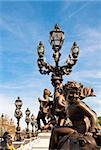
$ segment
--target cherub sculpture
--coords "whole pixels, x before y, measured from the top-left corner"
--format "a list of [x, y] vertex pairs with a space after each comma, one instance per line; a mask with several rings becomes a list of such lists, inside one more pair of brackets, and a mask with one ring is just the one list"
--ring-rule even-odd
[[[58, 144], [59, 146], [59, 139], [60, 141], [61, 137], [66, 136], [67, 142], [67, 143], [70, 142], [70, 137], [73, 139], [72, 135], [76, 135], [74, 141], [76, 140], [79, 141], [76, 139], [82, 136], [83, 138], [83, 143], [85, 138], [86, 142], [87, 144], [88, 142], [89, 149], [90, 150], [90, 147], [96, 149], [96, 143], [94, 137], [93, 139], [93, 134], [95, 131], [98, 121], [96, 113], [88, 106], [81, 100], [83, 99], [90, 96], [95, 96], [93, 89], [89, 88], [85, 88], [81, 83], [78, 83], [74, 81], [68, 81], [67, 84], [64, 85], [63, 88], [64, 97], [66, 101], [65, 110], [67, 115], [67, 119], [68, 117], [72, 123], [72, 125], [70, 126], [62, 125], [64, 126], [55, 126], [52, 131], [50, 141], [49, 150], [56, 149], [58, 148], [59, 150]], [[70, 150], [69, 147], [70, 146], [68, 143], [68, 148], [65, 150]], [[72, 142], [72, 146], [76, 147], [73, 144]], [[83, 147], [86, 146], [85, 143]], [[78, 150], [81, 148], [79, 147], [78, 147]], [[89, 144], [88, 140], [89, 141], [91, 142]], [[64, 147], [60, 148], [61, 149]], [[73, 148], [72, 150], [74, 150]], [[63, 143], [63, 140], [62, 141]], [[73, 142], [72, 140], [71, 141]]]
[[43, 99], [38, 98], [39, 102], [40, 102], [40, 106], [37, 118], [38, 130], [41, 129], [40, 120], [42, 120], [44, 125], [46, 125], [47, 124], [46, 119], [47, 114], [48, 116], [49, 111], [49, 107], [50, 101], [51, 93], [48, 89], [44, 89], [43, 94]]

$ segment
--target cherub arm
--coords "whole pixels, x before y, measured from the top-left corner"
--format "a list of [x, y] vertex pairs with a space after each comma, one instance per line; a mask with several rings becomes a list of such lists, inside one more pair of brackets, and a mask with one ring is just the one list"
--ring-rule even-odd
[[59, 105], [63, 106], [64, 108], [66, 106], [66, 102], [63, 96], [61, 94], [58, 98]]
[[95, 112], [91, 109], [83, 102], [79, 101], [77, 105], [84, 111], [84, 113], [90, 120], [91, 127], [90, 128], [90, 132], [93, 132], [95, 127], [96, 127], [98, 119], [97, 120], [97, 116]]

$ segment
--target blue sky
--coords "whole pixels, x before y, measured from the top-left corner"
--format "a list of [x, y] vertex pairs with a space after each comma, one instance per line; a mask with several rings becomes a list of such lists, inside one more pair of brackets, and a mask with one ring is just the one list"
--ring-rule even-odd
[[22, 110], [23, 112], [22, 126], [25, 127], [24, 120], [24, 114], [27, 107], [36, 115], [38, 110], [38, 103], [37, 98], [42, 96], [43, 89], [47, 87], [53, 91], [53, 88], [50, 81], [51, 77], [47, 75], [41, 75], [38, 70], [37, 63], [37, 46], [40, 40], [42, 40], [45, 46], [46, 50], [46, 59], [49, 64], [54, 64], [52, 56], [52, 52], [51, 46], [49, 43], [49, 32], [53, 29], [55, 24], [58, 23], [61, 27], [61, 28], [65, 33], [65, 40], [63, 46], [61, 50], [62, 56], [61, 55], [60, 65], [63, 65], [68, 57], [71, 48], [74, 41], [76, 41], [80, 48], [80, 52], [79, 59], [77, 63], [73, 68], [73, 70], [70, 76], [64, 76], [64, 83], [69, 80], [75, 80], [82, 83], [86, 86], [93, 87], [95, 92], [97, 96], [96, 98], [90, 98], [83, 100], [96, 111], [98, 115], [101, 115], [101, 1], [81, 1], [77, 0], [73, 1], [38, 1], [11, 1], [0, 1], [0, 114], [5, 113], [14, 119], [14, 111], [15, 107], [14, 104], [15, 100], [19, 95], [23, 102]]

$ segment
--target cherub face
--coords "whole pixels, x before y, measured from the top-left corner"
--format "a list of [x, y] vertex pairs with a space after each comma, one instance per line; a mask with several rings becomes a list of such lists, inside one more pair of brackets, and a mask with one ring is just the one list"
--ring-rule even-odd
[[66, 100], [70, 101], [68, 102], [73, 102], [77, 100], [79, 97], [79, 91], [77, 90], [72, 89], [74, 90], [68, 90], [68, 92], [66, 96]]

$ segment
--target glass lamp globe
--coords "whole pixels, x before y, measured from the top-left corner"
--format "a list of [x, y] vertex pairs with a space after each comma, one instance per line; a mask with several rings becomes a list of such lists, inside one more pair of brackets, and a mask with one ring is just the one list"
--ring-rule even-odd
[[45, 57], [44, 56], [45, 52], [45, 48], [42, 42], [40, 41], [38, 46], [37, 51], [39, 58]]
[[53, 49], [55, 50], [59, 50], [61, 47], [63, 43], [64, 39], [64, 33], [65, 32], [61, 31], [60, 27], [56, 24], [53, 31], [50, 32], [50, 44], [51, 44]]

